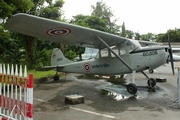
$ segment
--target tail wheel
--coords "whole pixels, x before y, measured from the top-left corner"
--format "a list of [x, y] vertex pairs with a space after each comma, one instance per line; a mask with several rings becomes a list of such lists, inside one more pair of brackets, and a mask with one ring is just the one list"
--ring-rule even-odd
[[137, 93], [137, 89], [138, 90], [136, 85], [132, 83], [131, 83], [127, 85], [127, 91], [131, 94], [135, 95]]
[[156, 80], [154, 78], [150, 78], [147, 82], [148, 86], [152, 87], [156, 86]]
[[53, 78], [55, 81], [59, 80], [59, 75], [57, 74], [53, 76]]

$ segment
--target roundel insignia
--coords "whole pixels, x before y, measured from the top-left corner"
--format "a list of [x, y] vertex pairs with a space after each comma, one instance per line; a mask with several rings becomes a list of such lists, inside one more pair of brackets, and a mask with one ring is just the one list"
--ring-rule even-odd
[[54, 52], [52, 55], [52, 58], [56, 58], [56, 54]]
[[51, 36], [57, 36], [66, 35], [70, 33], [72, 31], [70, 29], [66, 28], [55, 28], [48, 30], [46, 33]]
[[91, 70], [90, 65], [89, 63], [85, 63], [84, 65], [84, 69], [87, 73], [88, 72]]

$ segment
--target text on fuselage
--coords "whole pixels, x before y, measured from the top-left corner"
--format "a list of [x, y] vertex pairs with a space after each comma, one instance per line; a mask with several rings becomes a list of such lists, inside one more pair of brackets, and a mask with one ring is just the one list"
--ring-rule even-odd
[[158, 55], [158, 51], [156, 50], [152, 50], [154, 51], [149, 51], [143, 52], [143, 56], [147, 56]]

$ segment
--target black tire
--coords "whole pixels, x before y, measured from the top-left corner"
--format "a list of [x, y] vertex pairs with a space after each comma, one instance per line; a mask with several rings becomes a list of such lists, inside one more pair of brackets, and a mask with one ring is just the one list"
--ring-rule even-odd
[[55, 81], [59, 80], [59, 74], [58, 76], [57, 74], [53, 76], [53, 78]]
[[131, 94], [135, 95], [137, 93], [137, 89], [138, 90], [136, 85], [132, 83], [131, 83], [127, 85], [127, 91]]
[[149, 69], [149, 73], [152, 74], [154, 73], [154, 70], [153, 69]]
[[157, 86], [156, 85], [156, 80], [154, 78], [150, 78], [147, 82], [148, 86], [153, 87]]

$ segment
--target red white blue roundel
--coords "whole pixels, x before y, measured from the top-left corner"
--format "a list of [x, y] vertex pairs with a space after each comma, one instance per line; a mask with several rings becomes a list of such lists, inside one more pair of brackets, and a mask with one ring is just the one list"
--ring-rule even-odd
[[70, 29], [66, 28], [55, 28], [48, 30], [46, 33], [51, 36], [57, 36], [66, 35], [70, 33], [72, 31]]
[[88, 72], [92, 69], [91, 68], [89, 63], [85, 63], [84, 65], [84, 69], [87, 73]]

